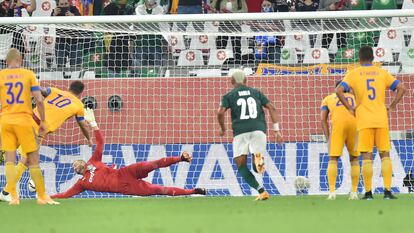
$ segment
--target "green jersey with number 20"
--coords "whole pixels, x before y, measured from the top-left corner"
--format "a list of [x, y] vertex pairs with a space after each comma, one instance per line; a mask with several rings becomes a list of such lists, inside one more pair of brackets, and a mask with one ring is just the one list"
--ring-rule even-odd
[[266, 133], [267, 126], [264, 113], [263, 108], [269, 101], [267, 97], [259, 91], [253, 88], [242, 85], [235, 88], [223, 96], [221, 102], [221, 106], [227, 109], [230, 108], [231, 110], [231, 117], [232, 121], [233, 135], [236, 136], [243, 133], [250, 132], [258, 130], [262, 131]]

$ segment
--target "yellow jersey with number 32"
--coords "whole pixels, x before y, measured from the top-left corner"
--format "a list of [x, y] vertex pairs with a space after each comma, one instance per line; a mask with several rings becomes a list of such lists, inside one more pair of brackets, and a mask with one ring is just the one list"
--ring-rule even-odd
[[[355, 124], [355, 118], [345, 107], [339, 99], [335, 93], [332, 94], [327, 96], [326, 96], [323, 100], [321, 104], [321, 111], [325, 110], [329, 111], [330, 117], [330, 121], [333, 126], [337, 124], [351, 123]], [[345, 93], [345, 96], [347, 101], [351, 106], [355, 106], [355, 100], [354, 95], [353, 95], [349, 93]]]
[[[69, 117], [75, 116], [77, 121], [81, 121], [84, 120], [84, 106], [82, 102], [74, 95], [70, 92], [61, 90], [57, 88], [46, 88], [48, 94], [44, 101], [45, 108], [46, 122], [47, 131], [51, 132], [56, 131]], [[35, 115], [38, 116], [38, 112], [35, 108]]]
[[1, 107], [2, 105], [1, 114], [1, 123], [3, 124], [32, 125], [32, 117], [33, 113], [32, 106], [31, 92], [34, 91], [40, 90], [35, 74], [30, 70], [22, 68], [14, 68], [12, 69], [5, 69], [0, 71], [0, 89]]
[[356, 100], [356, 108], [357, 128], [358, 130], [368, 128], [388, 128], [388, 117], [385, 103], [386, 89], [389, 88], [394, 91], [400, 81], [396, 79], [387, 71], [379, 67], [370, 65], [364, 65], [348, 72], [340, 85], [344, 87], [345, 91], [352, 89]]

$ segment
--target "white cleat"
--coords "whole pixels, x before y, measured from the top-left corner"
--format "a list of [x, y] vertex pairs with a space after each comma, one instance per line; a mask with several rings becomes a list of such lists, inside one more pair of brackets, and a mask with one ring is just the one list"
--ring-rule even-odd
[[350, 191], [349, 200], [359, 200], [358, 194], [355, 192], [351, 192]]
[[327, 200], [336, 200], [336, 193], [330, 193], [328, 196]]
[[10, 194], [4, 195], [2, 191], [0, 191], [0, 201], [9, 202], [11, 201], [11, 195]]

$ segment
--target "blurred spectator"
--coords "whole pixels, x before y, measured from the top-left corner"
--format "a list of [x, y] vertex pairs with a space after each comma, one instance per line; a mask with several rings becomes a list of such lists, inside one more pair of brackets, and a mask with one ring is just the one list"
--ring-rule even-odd
[[119, 0], [117, 1], [119, 8], [119, 15], [134, 15], [135, 13], [135, 5], [140, 3], [144, 0]]
[[[245, 0], [213, 0], [211, 4], [215, 12], [222, 13], [247, 13], [247, 5]], [[218, 36], [216, 40], [216, 44], [218, 49], [225, 49], [228, 45], [230, 40], [233, 48], [234, 59], [229, 59], [228, 62], [229, 63], [233, 61], [235, 63], [242, 63], [241, 42], [241, 37], [230, 36]], [[224, 22], [220, 22], [219, 29], [220, 32], [229, 33], [234, 33], [242, 30], [238, 23]]]
[[317, 11], [319, 7], [319, 0], [296, 0], [295, 5], [295, 10], [299, 12], [300, 11]]
[[[163, 37], [160, 35], [151, 35], [138, 35], [134, 43], [134, 47], [133, 63], [136, 68], [136, 70], [140, 70], [143, 66], [159, 66], [161, 65], [163, 42]], [[135, 10], [137, 15], [161, 15], [165, 13], [163, 7], [158, 4], [156, 0], [142, 0], [138, 5]]]
[[[129, 48], [129, 42], [131, 39], [129, 35], [127, 35], [116, 33], [106, 33], [104, 36], [104, 45], [106, 51], [104, 57], [104, 64], [108, 69], [109, 72], [120, 73], [125, 70], [129, 68], [131, 62]], [[111, 3], [105, 6], [103, 11], [104, 15], [119, 15], [119, 11], [120, 9], [118, 5], [114, 3]]]
[[248, 8], [248, 12], [250, 13], [254, 13], [261, 12], [261, 1], [259, 0], [246, 0], [246, 3]]
[[[80, 66], [82, 62], [82, 42], [80, 38], [79, 32], [73, 30], [57, 29], [56, 32], [57, 35], [55, 49], [56, 47], [56, 61], [58, 67], [64, 67], [68, 61], [71, 66]], [[70, 4], [68, 0], [57, 0], [57, 5], [55, 9], [53, 9], [51, 16], [80, 16], [79, 10], [74, 6]]]
[[202, 14], [203, 10], [202, 6], [203, 4], [203, 0], [170, 0], [169, 4], [169, 8], [168, 11], [172, 14]]
[[30, 0], [30, 3], [24, 3], [20, 0], [4, 0], [1, 4], [1, 12], [2, 16], [13, 17], [31, 16], [32, 12], [37, 9], [36, 8], [36, 1], [34, 0]]
[[[352, 1], [346, 0], [320, 0], [319, 2], [319, 6], [318, 10], [321, 11], [337, 11], [350, 10], [352, 9], [351, 2]], [[324, 20], [323, 23], [324, 28], [329, 30], [336, 29], [341, 29], [343, 25], [347, 25], [345, 24], [347, 23], [342, 20]], [[329, 46], [335, 34], [331, 33], [329, 34], [324, 34], [322, 38], [322, 47], [325, 48], [329, 48]], [[344, 33], [338, 33], [336, 34], [337, 38], [337, 44], [339, 48], [347, 46], [346, 45], [346, 34]]]
[[288, 12], [289, 10], [289, 6], [287, 2], [287, 0], [268, 0], [273, 6], [274, 12]]

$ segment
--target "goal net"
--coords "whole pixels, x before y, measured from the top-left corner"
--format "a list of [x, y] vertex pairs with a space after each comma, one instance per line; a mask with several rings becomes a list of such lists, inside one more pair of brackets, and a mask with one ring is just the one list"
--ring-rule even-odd
[[[242, 69], [248, 76], [248, 84], [262, 91], [275, 105], [280, 116], [281, 128], [285, 143], [278, 146], [269, 132], [264, 177], [258, 177], [270, 194], [295, 195], [294, 181], [297, 176], [307, 176], [311, 184], [307, 194], [323, 194], [328, 191], [327, 176], [328, 153], [319, 118], [321, 99], [333, 92], [335, 82], [341, 79], [346, 71], [357, 66], [358, 49], [366, 44], [375, 48], [375, 64], [387, 69], [411, 89], [414, 82], [414, 40], [412, 36], [414, 25], [414, 11], [366, 11], [301, 13], [255, 14], [222, 14], [195, 16], [179, 15], [175, 16], [64, 17], [49, 18], [40, 17], [7, 19], [0, 27], [0, 59], [4, 68], [5, 54], [10, 47], [17, 47], [24, 55], [24, 66], [35, 71], [42, 86], [49, 86], [67, 89], [71, 81], [80, 80], [87, 85], [81, 99], [88, 106], [94, 108], [98, 124], [105, 137], [103, 162], [121, 167], [132, 163], [176, 155], [186, 150], [194, 156], [192, 164], [183, 163], [151, 172], [145, 180], [157, 184], [187, 188], [206, 187], [211, 195], [250, 195], [255, 194], [237, 172], [233, 157], [231, 130], [223, 137], [218, 136], [219, 127], [215, 119], [221, 96], [233, 88], [228, 77], [235, 69]], [[70, 118], [58, 131], [48, 135], [41, 148], [41, 166], [44, 172], [48, 193], [64, 192], [78, 179], [71, 166], [73, 160], [90, 158], [93, 148], [88, 147], [74, 120]], [[408, 192], [402, 180], [413, 167], [413, 97], [405, 96], [396, 111], [390, 113], [392, 146], [391, 155], [394, 170], [393, 179], [393, 192]], [[337, 186], [339, 194], [350, 191], [350, 166], [347, 153], [346, 149], [340, 161]], [[378, 193], [383, 187], [379, 157], [375, 155], [373, 185]], [[19, 185], [21, 197], [33, 197], [35, 193], [29, 193], [27, 187], [29, 175], [26, 171]], [[116, 197], [121, 195], [91, 192], [84, 192], [77, 197]], [[5, 186], [4, 167], [0, 165], [0, 187]], [[226, 118], [227, 129], [231, 129], [229, 115]], [[358, 191], [363, 192], [362, 181]]]

